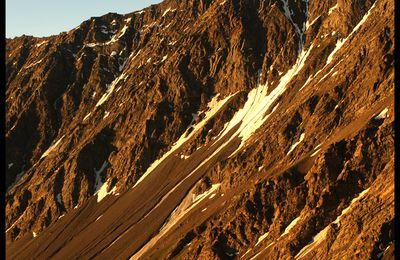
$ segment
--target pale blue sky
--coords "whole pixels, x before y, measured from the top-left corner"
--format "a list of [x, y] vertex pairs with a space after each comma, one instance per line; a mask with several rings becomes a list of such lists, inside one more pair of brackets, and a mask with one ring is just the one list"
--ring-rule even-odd
[[39, 36], [37, 37], [59, 34], [60, 32], [67, 31], [77, 26], [82, 22], [94, 16], [100, 16], [110, 12], [114, 12], [124, 14], [139, 10], [156, 3], [162, 2], [159, 0], [34, 0], [6, 0], [6, 37], [10, 38], [24, 34], [28, 35]]

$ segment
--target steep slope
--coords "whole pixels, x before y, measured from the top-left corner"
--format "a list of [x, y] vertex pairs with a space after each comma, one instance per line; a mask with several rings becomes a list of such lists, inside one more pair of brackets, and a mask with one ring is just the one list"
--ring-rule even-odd
[[393, 67], [394, 3], [387, 0], [365, 1], [300, 1], [226, 0], [168, 1], [125, 16], [112, 13], [86, 21], [71, 31], [46, 38], [23, 36], [6, 41], [6, 160], [8, 167], [6, 177], [6, 216], [7, 258], [12, 259], [41, 258], [64, 259], [176, 258], [195, 259], [244, 258], [248, 259], [321, 258], [333, 259], [354, 258], [370, 259], [394, 254], [394, 71]]

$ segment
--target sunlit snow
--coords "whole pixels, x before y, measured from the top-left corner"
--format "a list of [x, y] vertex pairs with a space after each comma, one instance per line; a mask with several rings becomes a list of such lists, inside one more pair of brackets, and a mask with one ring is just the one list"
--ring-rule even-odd
[[91, 112], [87, 114], [83, 119], [83, 121], [84, 121], [89, 118], [89, 117], [91, 114]]
[[300, 219], [300, 217], [298, 217], [294, 219], [286, 228], [284, 232], [281, 236], [281, 237], [289, 233], [289, 232], [297, 223]]
[[333, 56], [335, 55], [337, 51], [341, 49], [341, 48], [345, 43], [360, 27], [367, 19], [370, 15], [373, 8], [375, 7], [376, 1], [374, 3], [368, 11], [360, 21], [353, 29], [352, 31], [346, 38], [338, 40], [334, 49], [328, 57], [327, 60], [326, 64], [328, 64], [333, 60]]
[[178, 42], [177, 41], [173, 41], [173, 42], [168, 43], [168, 45], [174, 45]]
[[[172, 212], [170, 216], [160, 229], [159, 233], [155, 236], [133, 256], [129, 259], [141, 259], [141, 257], [148, 249], [150, 247], [163, 236], [184, 216], [198, 205], [202, 201], [211, 194], [215, 192], [219, 188], [221, 184], [220, 183], [216, 184], [213, 184], [210, 189], [201, 194], [192, 196], [191, 203], [187, 207], [184, 205], [180, 205]], [[203, 208], [202, 212], [203, 212], [208, 208]], [[167, 194], [164, 198], [169, 195]]]
[[17, 223], [22, 217], [24, 214], [21, 214], [18, 218], [6, 231], [6, 233], [10, 231]]
[[108, 179], [104, 184], [101, 179], [101, 175], [100, 175], [105, 169], [109, 165], [107, 161], [105, 161], [99, 170], [94, 169], [96, 176], [95, 195], [97, 195], [97, 202], [99, 202], [104, 199], [107, 195], [114, 193], [115, 193], [116, 189], [116, 187], [113, 188], [113, 189], [108, 192], [107, 193], [108, 183]]
[[64, 134], [60, 139], [53, 144], [45, 151], [41, 157], [42, 158], [43, 158], [50, 154], [61, 142], [64, 137]]
[[47, 43], [49, 41], [46, 40], [44, 41], [43, 41], [35, 45], [35, 47], [40, 47], [42, 45]]
[[354, 203], [361, 199], [369, 190], [369, 188], [363, 191], [356, 197], [351, 201], [350, 205], [341, 212], [341, 216], [340, 214], [335, 221], [332, 222], [336, 224], [339, 223], [342, 217], [350, 210]]
[[[295, 260], [301, 258], [305, 256], [321, 243], [326, 237], [330, 225], [328, 225], [316, 235], [313, 237], [309, 244], [302, 248], [300, 252], [295, 256]], [[362, 198], [369, 190], [369, 188], [362, 192], [355, 198], [353, 199], [348, 207], [342, 211], [341, 215], [338, 216], [335, 221], [331, 222], [333, 223], [338, 224], [345, 213], [351, 208], [354, 203]]]
[[97, 107], [103, 104], [109, 97], [114, 90], [116, 85], [122, 80], [126, 80], [127, 77], [128, 76], [123, 73], [121, 75], [112, 82], [106, 92], [100, 99], [97, 103], [96, 106]]
[[268, 94], [268, 84], [263, 85], [259, 83], [257, 88], [254, 89], [249, 92], [247, 100], [243, 107], [237, 111], [231, 120], [225, 126], [217, 141], [224, 137], [228, 133], [236, 126], [240, 124], [239, 128], [234, 132], [227, 143], [229, 143], [234, 137], [241, 137], [241, 143], [237, 150], [232, 153], [231, 155], [235, 154], [238, 150], [242, 148], [244, 144], [252, 135], [268, 118], [275, 110], [279, 104], [274, 107], [270, 113], [266, 115], [266, 113], [274, 102], [283, 94], [291, 80], [298, 74], [303, 67], [308, 56], [313, 47], [312, 44], [307, 51], [303, 51], [292, 68], [288, 70], [286, 74], [281, 77], [278, 85]]
[[176, 10], [177, 9], [173, 9], [169, 8], [165, 10], [162, 16], [163, 17], [169, 12], [175, 12]]
[[39, 64], [44, 60], [42, 59], [40, 59], [40, 60], [31, 64], [24, 67], [26, 69], [30, 68]]
[[257, 243], [254, 245], [256, 246], [266, 238], [268, 237], [269, 233], [270, 232], [266, 232], [266, 233], [259, 237]]
[[317, 16], [313, 21], [312, 20], [310, 24], [308, 20], [307, 21], [305, 27], [305, 31], [309, 30], [307, 29], [311, 27], [320, 16], [321, 15]]
[[[209, 119], [211, 119], [233, 95], [228, 96], [222, 100], [218, 100], [219, 94], [217, 94], [208, 104], [208, 109], [205, 113], [204, 118], [200, 122], [195, 125], [189, 125], [187, 129], [183, 134], [173, 145], [170, 150], [166, 153], [159, 159], [153, 162], [150, 166], [146, 171], [136, 183], [134, 187], [136, 186], [145, 178], [165, 159], [179, 148], [188, 140], [194, 135], [201, 129], [202, 129]], [[189, 130], [192, 128], [194, 129], [189, 133]]]
[[378, 120], [380, 119], [384, 119], [388, 117], [388, 108], [386, 108], [382, 110], [382, 111], [374, 118]]
[[332, 13], [334, 10], [338, 8], [338, 3], [335, 4], [337, 5], [335, 5], [329, 9], [328, 14], [328, 15]]
[[302, 133], [300, 137], [299, 141], [295, 142], [297, 143], [292, 144], [292, 145], [287, 153], [288, 156], [299, 144], [303, 141], [305, 137], [305, 133]]
[[105, 111], [105, 113], [103, 117], [103, 119], [107, 118], [108, 117], [110, 113], [107, 111]]
[[312, 157], [313, 157], [320, 152], [321, 149], [317, 149], [314, 153], [309, 156]]

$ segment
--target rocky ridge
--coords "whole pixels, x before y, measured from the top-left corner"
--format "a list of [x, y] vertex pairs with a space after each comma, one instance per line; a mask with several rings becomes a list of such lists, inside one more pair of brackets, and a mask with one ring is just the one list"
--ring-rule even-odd
[[394, 71], [393, 67], [394, 3], [386, 0], [366, 1], [251, 1], [231, 0], [167, 1], [127, 15], [110, 14], [92, 18], [70, 31], [46, 38], [24, 36], [6, 40], [6, 193], [7, 258], [23, 259], [33, 255], [38, 258], [119, 258], [250, 259], [323, 258], [332, 259], [355, 258], [369, 259], [393, 257], [394, 245]]

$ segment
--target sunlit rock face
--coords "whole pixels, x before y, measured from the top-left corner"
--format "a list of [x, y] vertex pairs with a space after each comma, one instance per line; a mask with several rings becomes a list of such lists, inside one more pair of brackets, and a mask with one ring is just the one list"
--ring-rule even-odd
[[6, 222], [7, 258], [12, 259], [241, 259], [394, 259], [394, 2], [386, 0], [366, 1], [207, 0], [167, 1], [124, 16], [112, 13], [89, 19], [70, 31], [46, 38], [24, 36], [6, 40]]

